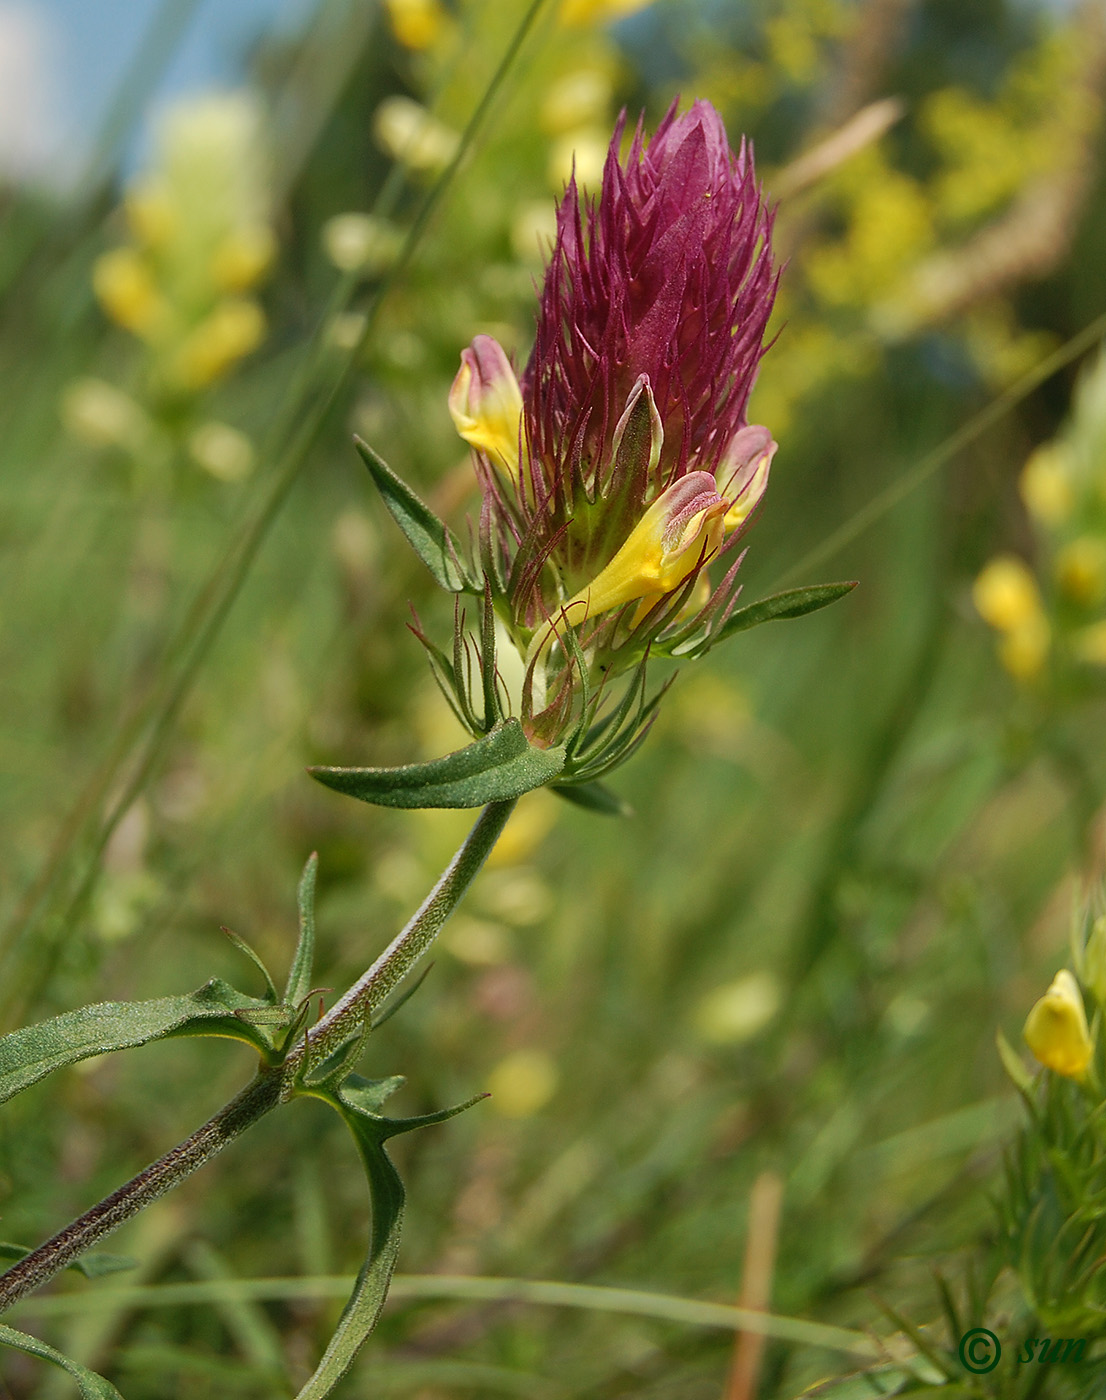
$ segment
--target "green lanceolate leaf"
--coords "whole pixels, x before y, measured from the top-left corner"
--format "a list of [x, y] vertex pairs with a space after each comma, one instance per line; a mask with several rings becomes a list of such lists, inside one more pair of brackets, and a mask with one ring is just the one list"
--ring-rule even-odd
[[354, 438], [355, 445], [367, 467], [390, 513], [439, 586], [450, 592], [481, 592], [479, 586], [470, 576], [462, 561], [455, 539], [446, 526], [384, 462], [372, 449], [359, 438]]
[[213, 979], [191, 994], [136, 1002], [110, 1002], [91, 1005], [18, 1030], [0, 1038], [0, 1103], [56, 1070], [99, 1054], [137, 1047], [156, 1040], [176, 1036], [214, 1035], [242, 1040], [265, 1052], [269, 1040], [235, 1013], [271, 1012], [269, 1002], [246, 996], [219, 979]]
[[369, 1250], [350, 1297], [316, 1371], [295, 1400], [323, 1400], [343, 1376], [375, 1326], [386, 1299], [399, 1248], [405, 1202], [403, 1183], [384, 1149], [387, 1139], [425, 1125], [441, 1122], [464, 1110], [484, 1095], [450, 1109], [406, 1119], [387, 1119], [376, 1112], [386, 1099], [402, 1082], [401, 1076], [372, 1082], [351, 1074], [337, 1094], [325, 1096], [349, 1126], [361, 1156], [369, 1186], [372, 1213]]
[[391, 768], [353, 768], [313, 767], [308, 770], [312, 777], [335, 790], [377, 805], [407, 808], [468, 808], [517, 797], [554, 779], [565, 765], [564, 748], [539, 749], [529, 744], [518, 720], [511, 718], [465, 748], [430, 762]]
[[286, 1005], [297, 1007], [312, 989], [315, 937], [315, 925], [314, 904], [318, 862], [318, 853], [312, 853], [305, 865], [299, 884], [297, 894], [299, 925], [299, 936], [288, 978], [284, 998]]
[[575, 805], [600, 814], [616, 816], [632, 816], [632, 808], [602, 783], [592, 781], [577, 784], [555, 783], [550, 785], [550, 790]]
[[721, 641], [740, 632], [769, 621], [803, 616], [825, 607], [849, 593], [856, 586], [857, 580], [809, 586], [778, 593], [736, 610], [718, 632], [716, 641]]
[[0, 1345], [6, 1345], [52, 1363], [70, 1374], [75, 1379], [83, 1400], [122, 1400], [120, 1393], [109, 1381], [36, 1338], [6, 1326], [0, 1325]]

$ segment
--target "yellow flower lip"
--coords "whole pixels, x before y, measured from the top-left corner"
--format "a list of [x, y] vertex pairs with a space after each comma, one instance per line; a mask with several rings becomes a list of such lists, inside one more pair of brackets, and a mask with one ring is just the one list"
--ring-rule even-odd
[[715, 478], [708, 472], [691, 472], [675, 481], [650, 505], [619, 550], [591, 583], [580, 589], [534, 637], [528, 652], [528, 663], [552, 642], [559, 626], [578, 626], [587, 619], [640, 599], [636, 618], [680, 586], [717, 552], [723, 537], [727, 500], [717, 493]]
[[461, 354], [461, 366], [450, 390], [448, 407], [458, 433], [470, 446], [483, 453], [517, 486], [521, 481], [521, 429], [523, 404], [520, 386], [502, 346], [491, 336], [478, 335]]
[[1060, 969], [1047, 992], [1033, 1006], [1026, 1021], [1023, 1033], [1026, 1042], [1034, 1056], [1043, 1066], [1069, 1078], [1081, 1078], [1086, 1072], [1094, 1054], [1082, 998], [1076, 979], [1068, 969]]

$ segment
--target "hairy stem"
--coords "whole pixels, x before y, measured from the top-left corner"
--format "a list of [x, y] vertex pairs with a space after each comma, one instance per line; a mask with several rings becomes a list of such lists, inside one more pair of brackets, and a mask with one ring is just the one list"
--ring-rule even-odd
[[260, 1071], [250, 1084], [190, 1136], [0, 1275], [0, 1312], [52, 1278], [86, 1250], [186, 1178], [276, 1106], [294, 1095], [297, 1076], [307, 1059], [320, 1059], [370, 1022], [373, 1013], [397, 986], [430, 946], [489, 855], [515, 805], [515, 799], [489, 803], [420, 908], [378, 959], [305, 1036], [280, 1067]]
[[0, 1277], [0, 1311], [6, 1308], [53, 1277], [86, 1250], [196, 1170], [280, 1102], [280, 1073], [271, 1071], [258, 1076], [198, 1130], [32, 1252], [22, 1258]]

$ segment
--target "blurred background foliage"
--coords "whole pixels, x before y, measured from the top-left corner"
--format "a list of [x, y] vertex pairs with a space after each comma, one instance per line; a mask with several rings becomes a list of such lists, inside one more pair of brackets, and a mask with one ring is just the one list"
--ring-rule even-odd
[[[179, 992], [213, 975], [251, 977], [217, 929], [229, 924], [280, 968], [293, 947], [295, 879], [309, 850], [320, 850], [320, 976], [341, 990], [420, 900], [466, 828], [464, 814], [376, 812], [313, 786], [303, 766], [429, 758], [463, 741], [404, 623], [409, 602], [443, 636], [448, 609], [379, 506], [349, 441], [356, 430], [455, 523], [473, 502], [473, 476], [445, 407], [460, 348], [485, 331], [525, 361], [553, 202], [570, 170], [593, 191], [617, 111], [655, 123], [675, 95], [708, 97], [755, 145], [785, 267], [776, 329], [750, 411], [782, 444], [744, 570], [746, 598], [825, 577], [858, 577], [858, 590], [827, 614], [746, 635], [676, 682], [648, 746], [616, 782], [636, 816], [601, 820], [540, 793], [523, 800], [494, 859], [445, 937], [426, 986], [369, 1049], [367, 1074], [406, 1073], [399, 1110], [418, 1113], [490, 1088], [490, 1101], [397, 1147], [411, 1201], [402, 1270], [579, 1280], [736, 1301], [756, 1178], [782, 1182], [772, 1309], [857, 1328], [873, 1321], [872, 1292], [922, 1322], [936, 1316], [931, 1269], [995, 1228], [986, 1186], [1014, 1111], [993, 1044], [996, 1025], [1011, 1035], [1062, 959], [1072, 909], [1101, 866], [1106, 585], [1106, 371], [1075, 355], [1023, 393], [1033, 372], [1106, 309], [1102, 140], [1106, 31], [1102, 5], [998, 0], [547, 0], [412, 252], [404, 243], [523, 17], [522, 0], [319, 0], [300, 33], [260, 36], [238, 90], [146, 111], [157, 45], [145, 47], [85, 178], [63, 195], [12, 173], [0, 195], [0, 645], [1, 1001], [4, 1029], [88, 1001]], [[664, 1322], [512, 1305], [396, 1302], [339, 1395], [749, 1398], [726, 1382], [733, 1339]], [[350, 1272], [359, 1262], [368, 1203], [338, 1122], [308, 1103], [269, 1122], [118, 1238], [141, 1282]], [[3, 1235], [33, 1243], [189, 1130], [247, 1075], [243, 1050], [172, 1043], [82, 1066], [6, 1107], [0, 1161]], [[38, 1324], [53, 1343], [113, 1376], [129, 1399], [288, 1394], [309, 1372], [338, 1304], [76, 1311]], [[828, 1351], [769, 1343], [755, 1394], [784, 1399], [848, 1363]], [[997, 395], [1013, 389], [1004, 413], [895, 499], [881, 494]], [[1, 1366], [7, 1395], [50, 1399], [68, 1384], [9, 1352]], [[140, 169], [115, 174], [122, 137], [152, 130]]]

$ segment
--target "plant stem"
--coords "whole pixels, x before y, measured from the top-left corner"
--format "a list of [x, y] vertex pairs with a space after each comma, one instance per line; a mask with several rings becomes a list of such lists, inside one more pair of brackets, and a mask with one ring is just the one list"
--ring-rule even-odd
[[372, 1013], [385, 1001], [429, 947], [492, 850], [518, 799], [489, 803], [429, 895], [391, 945], [306, 1035], [307, 1047], [302, 1043], [285, 1061], [285, 1081], [291, 1079], [306, 1053], [323, 1058], [369, 1021]]
[[0, 1277], [0, 1311], [43, 1284], [106, 1235], [184, 1179], [280, 1102], [280, 1074], [270, 1071], [257, 1077], [194, 1133], [13, 1266]]
[[373, 1012], [393, 991], [430, 946], [489, 855], [515, 805], [515, 799], [489, 803], [420, 908], [379, 958], [304, 1037], [279, 1067], [263, 1070], [237, 1095], [190, 1136], [0, 1275], [0, 1312], [52, 1278], [86, 1250], [198, 1169], [267, 1113], [294, 1095], [297, 1077], [306, 1059], [321, 1059], [369, 1023]]

